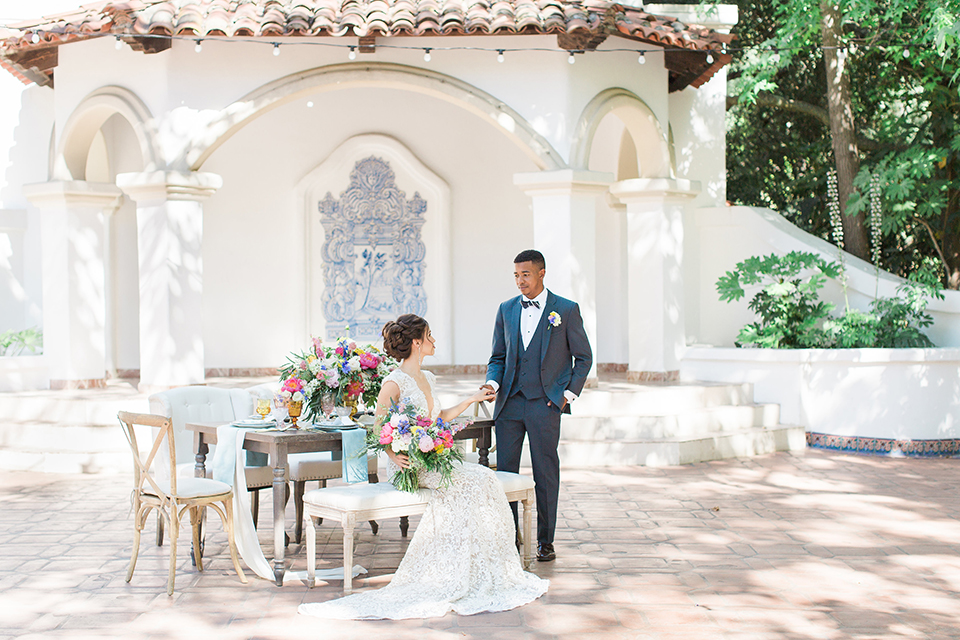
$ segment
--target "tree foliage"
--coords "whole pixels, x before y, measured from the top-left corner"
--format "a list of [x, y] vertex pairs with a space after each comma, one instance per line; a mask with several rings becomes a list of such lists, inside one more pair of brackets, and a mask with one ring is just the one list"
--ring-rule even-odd
[[[945, 286], [960, 289], [960, 60], [960, 0], [839, 0], [841, 58], [849, 75], [860, 170], [853, 182], [855, 189], [844, 203], [847, 215], [869, 215], [869, 184], [878, 175], [883, 207], [881, 266], [904, 277], [926, 264], [936, 267]], [[812, 0], [784, 0], [778, 3], [739, 0], [740, 22], [735, 29], [742, 52], [735, 55], [729, 80], [728, 157], [728, 197], [737, 203], [775, 208], [800, 227], [829, 241], [829, 216], [826, 204], [826, 173], [835, 166], [831, 145], [819, 2]]]

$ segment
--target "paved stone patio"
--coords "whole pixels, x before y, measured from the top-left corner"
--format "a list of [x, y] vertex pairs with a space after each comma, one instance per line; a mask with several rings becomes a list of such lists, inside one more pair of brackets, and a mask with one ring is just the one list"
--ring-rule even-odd
[[[165, 594], [167, 547], [154, 546], [155, 523], [148, 526], [132, 583], [123, 581], [132, 543], [132, 521], [128, 513], [130, 478], [125, 475], [72, 476], [0, 471], [0, 638], [181, 638], [408, 638], [417, 640], [543, 638], [751, 638], [960, 638], [960, 459], [888, 459], [809, 450], [802, 454], [780, 454], [667, 468], [568, 469], [564, 470], [555, 564], [535, 564], [533, 571], [553, 581], [546, 597], [510, 612], [420, 621], [333, 622], [298, 616], [297, 604], [337, 597], [342, 583], [332, 582], [310, 590], [294, 579], [281, 589], [248, 573], [250, 585], [241, 585], [232, 570], [223, 534], [215, 519], [208, 532], [206, 573], [198, 574], [189, 561], [189, 535], [182, 535], [175, 595]], [[371, 570], [359, 588], [382, 586], [406, 548], [395, 521], [385, 521], [378, 537], [365, 526], [357, 544], [358, 561]], [[333, 525], [319, 528], [318, 555], [327, 567], [339, 564], [341, 539]], [[292, 543], [287, 555], [294, 571], [306, 568], [304, 547]], [[268, 550], [269, 526], [264, 518], [260, 537]], [[264, 513], [271, 513], [267, 491]]]

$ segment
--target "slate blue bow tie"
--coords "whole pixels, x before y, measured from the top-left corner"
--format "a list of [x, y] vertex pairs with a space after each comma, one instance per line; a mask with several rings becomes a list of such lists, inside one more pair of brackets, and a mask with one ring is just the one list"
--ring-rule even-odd
[[522, 299], [521, 302], [523, 308], [527, 308], [531, 305], [538, 309], [540, 308], [540, 304], [537, 300], [532, 300]]

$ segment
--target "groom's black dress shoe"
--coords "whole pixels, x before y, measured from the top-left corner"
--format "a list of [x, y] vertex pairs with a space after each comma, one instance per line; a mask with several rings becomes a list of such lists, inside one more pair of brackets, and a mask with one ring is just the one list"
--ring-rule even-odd
[[537, 560], [541, 562], [546, 562], [556, 560], [556, 555], [553, 544], [549, 543], [541, 543], [538, 545]]

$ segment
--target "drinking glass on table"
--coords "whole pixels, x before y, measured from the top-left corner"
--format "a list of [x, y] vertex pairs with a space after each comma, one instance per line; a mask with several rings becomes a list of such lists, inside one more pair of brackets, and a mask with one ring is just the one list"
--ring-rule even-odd
[[331, 391], [326, 391], [321, 394], [321, 411], [326, 419], [330, 419], [334, 412], [335, 404], [334, 395]]
[[256, 398], [255, 410], [262, 420], [265, 420], [267, 416], [271, 413], [271, 402], [269, 398]]

